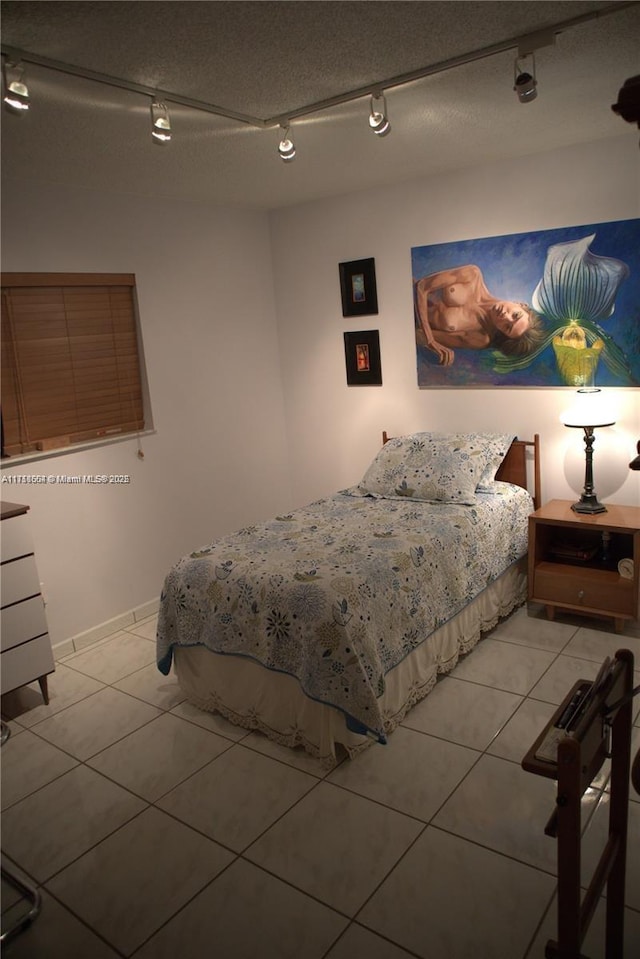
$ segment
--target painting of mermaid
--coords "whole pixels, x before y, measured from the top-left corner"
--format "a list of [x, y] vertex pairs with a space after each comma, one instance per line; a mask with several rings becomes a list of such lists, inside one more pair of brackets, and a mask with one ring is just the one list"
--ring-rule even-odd
[[639, 386], [640, 378], [640, 219], [486, 238], [412, 248], [412, 262], [418, 383], [420, 388], [466, 387]]

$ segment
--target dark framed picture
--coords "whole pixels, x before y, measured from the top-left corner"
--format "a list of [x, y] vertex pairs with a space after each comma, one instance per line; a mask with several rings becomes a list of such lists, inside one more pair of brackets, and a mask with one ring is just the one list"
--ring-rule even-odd
[[378, 308], [374, 258], [368, 258], [345, 262], [339, 264], [343, 316], [357, 316], [377, 314]]
[[344, 338], [347, 380], [348, 385], [362, 386], [375, 385], [382, 385], [381, 361], [378, 329], [358, 332], [344, 332]]

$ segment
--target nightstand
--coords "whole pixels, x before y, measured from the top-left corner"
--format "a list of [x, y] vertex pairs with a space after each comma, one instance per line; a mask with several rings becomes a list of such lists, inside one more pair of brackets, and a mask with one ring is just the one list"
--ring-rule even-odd
[[[548, 619], [553, 619], [557, 608], [575, 611], [586, 615], [613, 618], [616, 632], [622, 632], [625, 620], [638, 619], [640, 607], [640, 507], [609, 505], [606, 512], [592, 515], [573, 512], [570, 501], [552, 500], [529, 516], [528, 585], [528, 600], [545, 605]], [[630, 578], [623, 577], [617, 569], [620, 559], [630, 559], [634, 562]]]

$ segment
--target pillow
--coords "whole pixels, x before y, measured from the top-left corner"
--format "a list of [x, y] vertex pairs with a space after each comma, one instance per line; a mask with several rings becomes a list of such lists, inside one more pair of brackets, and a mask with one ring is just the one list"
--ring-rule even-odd
[[478, 487], [476, 491], [477, 496], [497, 495], [501, 496], [505, 496], [515, 488], [513, 484], [501, 481], [493, 481], [485, 485], [482, 488]]
[[475, 492], [494, 492], [493, 483], [496, 473], [500, 466], [512, 442], [515, 438], [515, 434], [476, 434], [481, 437], [484, 445], [488, 460]]
[[494, 449], [491, 463], [487, 448], [487, 434], [461, 434], [415, 433], [407, 436], [394, 438], [385, 444], [369, 467], [357, 489], [362, 494], [382, 498], [409, 498], [417, 501], [458, 503], [472, 505], [476, 502], [475, 491], [485, 470], [490, 467], [497, 454]]

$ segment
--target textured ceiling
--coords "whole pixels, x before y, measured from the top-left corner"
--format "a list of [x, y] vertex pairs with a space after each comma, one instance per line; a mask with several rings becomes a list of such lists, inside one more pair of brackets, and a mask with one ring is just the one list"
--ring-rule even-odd
[[[33, 64], [27, 70], [33, 106], [27, 116], [2, 115], [4, 187], [24, 181], [75, 185], [82, 188], [171, 196], [259, 209], [267, 209], [463, 167], [472, 164], [635, 131], [610, 109], [625, 79], [640, 72], [640, 5], [600, 2], [418, 2], [365, 0], [338, 2], [241, 2], [2, 2], [2, 45], [45, 58], [216, 105], [225, 111], [256, 117], [256, 126], [171, 103], [173, 142], [160, 148], [150, 141], [149, 97]], [[536, 53], [539, 98], [521, 105], [512, 90], [515, 50], [501, 52], [386, 91], [392, 134], [377, 139], [368, 128], [368, 97], [312, 113], [291, 124], [298, 153], [294, 162], [284, 165], [276, 155], [278, 131], [260, 122], [298, 109], [532, 33], [598, 10], [606, 14], [565, 29]]]

